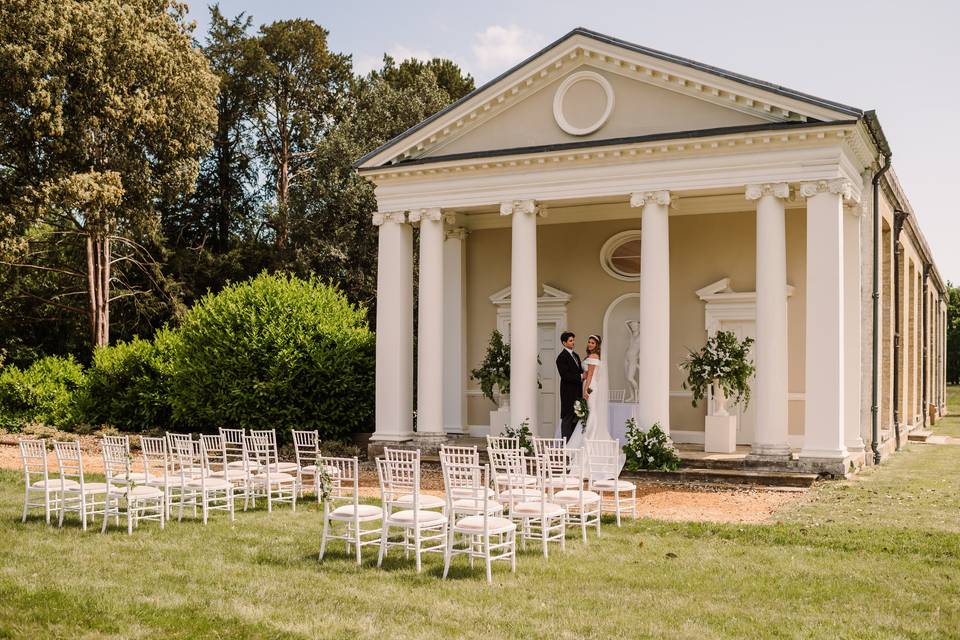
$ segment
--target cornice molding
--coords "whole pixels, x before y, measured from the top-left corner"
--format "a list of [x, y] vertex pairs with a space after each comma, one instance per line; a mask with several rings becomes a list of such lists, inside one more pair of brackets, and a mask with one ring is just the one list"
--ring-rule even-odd
[[665, 190], [658, 190], [654, 191], [636, 192], [630, 194], [630, 206], [635, 208], [645, 206], [649, 204], [657, 204], [663, 206], [668, 206], [671, 202], [671, 195], [669, 191]]
[[790, 187], [788, 183], [783, 182], [779, 183], [750, 184], [745, 187], [745, 198], [749, 201], [758, 200], [764, 196], [771, 196], [785, 200], [790, 198]]

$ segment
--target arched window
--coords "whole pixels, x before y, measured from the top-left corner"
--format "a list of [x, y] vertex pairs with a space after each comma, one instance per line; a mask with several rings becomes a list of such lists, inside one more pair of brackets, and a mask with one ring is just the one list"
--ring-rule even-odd
[[640, 279], [640, 264], [641, 230], [628, 230], [614, 235], [605, 242], [601, 250], [601, 265], [608, 274], [617, 279], [629, 281], [636, 281]]

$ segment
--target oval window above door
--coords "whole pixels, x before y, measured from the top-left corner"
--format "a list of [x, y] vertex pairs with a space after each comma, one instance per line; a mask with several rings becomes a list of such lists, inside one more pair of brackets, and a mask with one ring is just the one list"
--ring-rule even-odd
[[636, 281], [640, 279], [640, 264], [641, 230], [628, 230], [614, 235], [605, 242], [601, 250], [601, 265], [608, 274], [615, 278], [628, 281]]

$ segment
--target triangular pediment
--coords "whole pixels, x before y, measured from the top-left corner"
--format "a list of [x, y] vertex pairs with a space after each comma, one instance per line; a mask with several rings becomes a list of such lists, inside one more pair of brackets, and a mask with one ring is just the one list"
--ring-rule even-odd
[[704, 131], [782, 123], [833, 121], [861, 117], [859, 110], [705, 65], [627, 43], [578, 28], [509, 71], [359, 160], [360, 168], [380, 167], [409, 161], [476, 156], [511, 149], [546, 149], [565, 145]]
[[[542, 295], [538, 297], [538, 304], [542, 305], [551, 303], [558, 304], [567, 304], [572, 298], [571, 294], [546, 284], [542, 284]], [[496, 292], [489, 297], [490, 302], [499, 307], [510, 305], [512, 287], [509, 286]]]

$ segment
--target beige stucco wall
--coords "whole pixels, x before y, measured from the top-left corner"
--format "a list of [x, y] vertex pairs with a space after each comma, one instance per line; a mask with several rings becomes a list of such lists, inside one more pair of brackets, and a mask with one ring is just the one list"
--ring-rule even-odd
[[[706, 339], [704, 305], [694, 291], [727, 276], [734, 291], [753, 291], [755, 286], [755, 213], [747, 212], [706, 215], [675, 215], [670, 217], [671, 321], [670, 351], [672, 364], [678, 365], [690, 348], [698, 348]], [[602, 331], [604, 311], [620, 294], [639, 291], [639, 283], [617, 280], [602, 270], [599, 257], [602, 244], [611, 236], [623, 230], [639, 228], [639, 214], [632, 219], [564, 224], [541, 224], [538, 229], [538, 280], [567, 292], [574, 296], [568, 307], [569, 328], [579, 335], [578, 349], [582, 352], [586, 334]], [[473, 230], [467, 241], [467, 366], [473, 368], [481, 361], [490, 334], [496, 327], [496, 311], [488, 296], [510, 285], [510, 229]], [[805, 211], [790, 209], [786, 215], [788, 283], [796, 288], [788, 304], [789, 392], [802, 395], [804, 391], [803, 345], [804, 325]], [[671, 398], [671, 426], [673, 430], [703, 431], [704, 406], [693, 408], [688, 397]], [[468, 420], [471, 425], [486, 425], [492, 404], [475, 395], [468, 398]], [[803, 433], [803, 401], [790, 401], [790, 434]], [[683, 374], [676, 365], [671, 371], [670, 391], [680, 392]], [[577, 212], [585, 221], [590, 219], [591, 207], [585, 206]], [[605, 353], [608, 362], [619, 363], [623, 354]]]
[[[566, 76], [560, 78], [493, 118], [484, 126], [463, 135], [427, 155], [443, 155], [475, 151], [570, 142], [577, 142], [719, 127], [763, 123], [760, 118], [624, 77], [617, 74], [586, 65], [573, 71], [588, 70], [597, 72], [609, 81], [615, 94], [614, 106], [607, 122], [595, 132], [585, 136], [573, 136], [563, 131], [556, 122], [553, 113], [553, 100], [557, 89]], [[577, 114], [578, 108], [591, 113], [593, 104], [578, 104], [577, 98], [587, 102], [595, 98], [590, 92], [569, 101], [565, 113], [570, 120], [577, 121], [583, 119]]]

